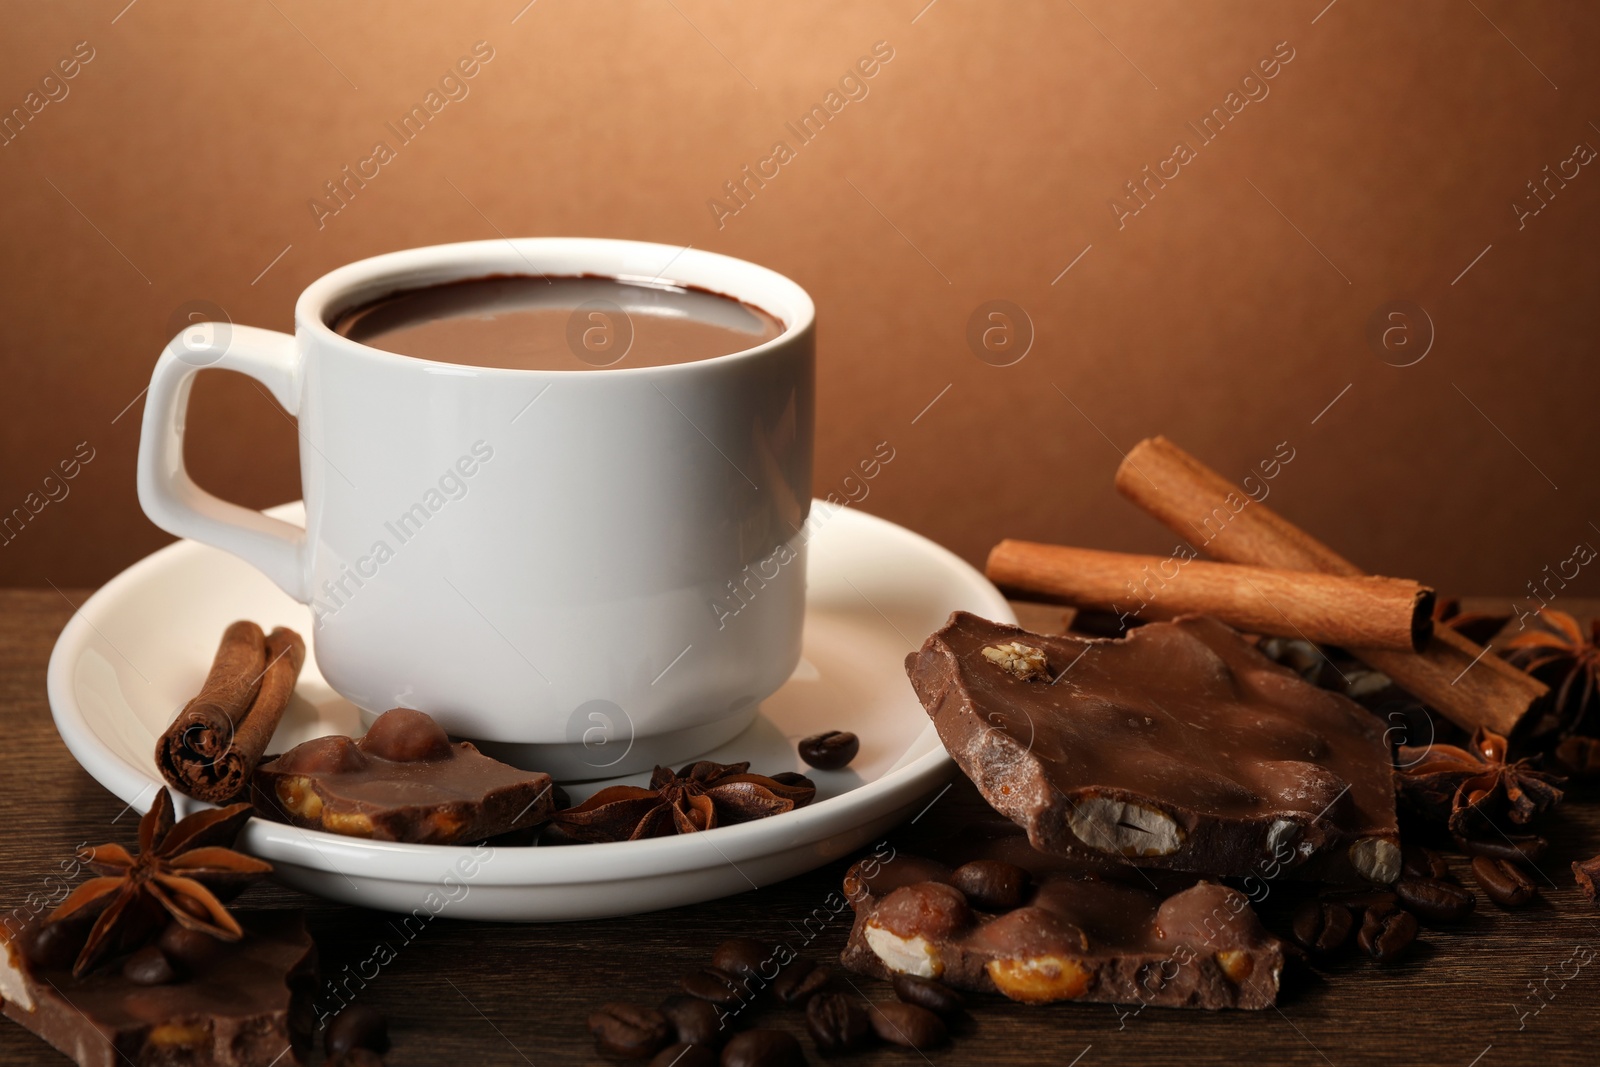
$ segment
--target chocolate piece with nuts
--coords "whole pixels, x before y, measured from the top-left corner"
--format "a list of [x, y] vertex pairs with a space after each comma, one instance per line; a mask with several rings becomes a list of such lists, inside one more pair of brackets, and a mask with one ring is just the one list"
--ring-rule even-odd
[[907, 661], [907, 673], [949, 752], [995, 809], [1025, 828], [1034, 847], [1049, 853], [1123, 858], [1134, 864], [1219, 876], [1261, 876], [1264, 865], [1292, 876], [1334, 881], [1394, 882], [1401, 868], [1391, 764], [1379, 721], [1349, 699], [1308, 684], [1214, 619], [1191, 618], [1145, 625], [1114, 641], [1043, 635], [958, 612]]
[[896, 856], [891, 862], [863, 861], [850, 868], [844, 884], [857, 916], [841, 961], [851, 970], [881, 978], [909, 975], [968, 990], [998, 993], [1028, 1003], [1068, 1000], [1182, 1007], [1260, 1009], [1275, 1003], [1285, 947], [1262, 927], [1244, 893], [1206, 881], [1175, 891], [1155, 891], [1132, 870], [1095, 871], [1030, 850], [1019, 832], [983, 844], [985, 855], [1028, 868], [1031, 886], [1020, 906], [998, 912], [981, 910], [951, 883], [951, 868], [918, 857]]
[[[303, 1062], [310, 1048], [311, 997], [315, 991], [316, 950], [300, 916], [283, 911], [236, 913], [241, 935], [233, 942], [215, 941], [204, 958], [167, 959], [165, 968], [153, 964], [165, 937], [147, 947], [138, 966], [100, 965], [81, 978], [70, 973], [76, 943], [63, 952], [42, 952], [27, 928], [15, 942], [0, 936], [0, 987], [4, 1013], [84, 1067], [123, 1067], [127, 1064], [210, 1064], [219, 1067], [261, 1067]], [[71, 927], [60, 923], [42, 929], [68, 931]], [[80, 928], [68, 940], [82, 939]]]
[[407, 708], [381, 714], [361, 740], [335, 735], [307, 741], [255, 770], [252, 801], [258, 815], [302, 827], [379, 840], [448, 845], [478, 840], [544, 822], [552, 810], [552, 781], [548, 774], [520, 770], [484, 755], [468, 742], [453, 743], [429, 715]]

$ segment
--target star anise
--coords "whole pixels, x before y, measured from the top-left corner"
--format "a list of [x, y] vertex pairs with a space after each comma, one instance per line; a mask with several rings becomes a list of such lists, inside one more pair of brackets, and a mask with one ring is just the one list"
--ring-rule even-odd
[[1397, 778], [1402, 794], [1427, 815], [1446, 820], [1450, 831], [1465, 837], [1473, 837], [1473, 831], [1504, 819], [1521, 826], [1562, 799], [1557, 777], [1534, 769], [1529, 760], [1507, 760], [1507, 738], [1482, 727], [1475, 731], [1468, 748], [1436, 743], [1426, 747], [1400, 746], [1397, 755]]
[[251, 814], [251, 806], [245, 803], [197, 812], [176, 823], [171, 797], [164, 787], [139, 824], [137, 857], [116, 843], [92, 847], [85, 864], [100, 875], [79, 885], [45, 920], [54, 923], [101, 909], [73, 966], [73, 975], [83, 977], [110, 953], [135, 947], [165, 924], [164, 913], [186, 928], [226, 941], [238, 941], [243, 932], [217, 895], [230, 899], [248, 884], [273, 870], [268, 863], [231, 850], [230, 846]]
[[798, 773], [784, 772], [771, 777], [748, 773], [749, 762], [726, 765], [701, 760], [674, 773], [671, 768], [656, 766], [648, 787], [614, 786], [601, 790], [580, 805], [555, 813], [544, 838], [553, 843], [582, 843], [633, 840], [696, 832], [766, 817], [806, 806], [815, 798], [815, 783]]
[[1576, 731], [1597, 702], [1597, 692], [1600, 688], [1600, 618], [1592, 619], [1589, 635], [1572, 615], [1547, 607], [1536, 618], [1538, 629], [1520, 634], [1509, 642], [1505, 659], [1550, 685], [1554, 691], [1553, 709], [1564, 732]]
[[1454, 597], [1440, 597], [1436, 601], [1432, 616], [1436, 624], [1447, 626], [1478, 645], [1486, 645], [1501, 631], [1510, 620], [1511, 615], [1461, 611], [1460, 600]]

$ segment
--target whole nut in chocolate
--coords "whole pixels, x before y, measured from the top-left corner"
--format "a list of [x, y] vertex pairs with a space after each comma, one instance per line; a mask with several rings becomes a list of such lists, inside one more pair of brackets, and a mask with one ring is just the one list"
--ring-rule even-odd
[[798, 753], [807, 764], [820, 770], [835, 770], [843, 768], [853, 760], [859, 751], [859, 738], [854, 733], [832, 730], [804, 738], [798, 745]]

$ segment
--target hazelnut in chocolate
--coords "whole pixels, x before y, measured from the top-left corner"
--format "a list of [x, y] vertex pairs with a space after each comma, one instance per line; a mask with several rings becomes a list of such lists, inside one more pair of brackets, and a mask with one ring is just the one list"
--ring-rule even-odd
[[1229, 627], [1200, 616], [1140, 626], [1118, 640], [1042, 635], [959, 612], [907, 660], [907, 672], [944, 745], [991, 806], [1024, 828], [1034, 847], [1049, 853], [1115, 858], [1132, 864], [1219, 876], [1293, 877], [1391, 883], [1401, 871], [1390, 756], [1381, 723], [1352, 700], [1309, 684], [1270, 660]]
[[379, 716], [361, 740], [335, 735], [310, 740], [258, 768], [253, 776], [253, 804], [259, 815], [292, 825], [378, 840], [446, 845], [482, 839], [546, 822], [552, 808], [552, 779], [545, 773], [524, 771], [483, 755], [470, 742], [453, 742], [429, 715], [410, 709], [394, 709]]
[[[862, 861], [850, 869], [843, 884], [857, 916], [841, 962], [851, 970], [881, 978], [912, 976], [967, 990], [997, 992], [1020, 1002], [1075, 1001], [1179, 1007], [1262, 1009], [1275, 1003], [1284, 956], [1282, 944], [1262, 927], [1245, 894], [1218, 884], [1158, 873], [1159, 879], [1146, 879], [1130, 868], [1106, 869], [1036, 853], [1015, 830], [966, 849], [967, 861], [954, 868], [938, 861], [906, 855]], [[999, 884], [1006, 889], [998, 895], [985, 891]]]

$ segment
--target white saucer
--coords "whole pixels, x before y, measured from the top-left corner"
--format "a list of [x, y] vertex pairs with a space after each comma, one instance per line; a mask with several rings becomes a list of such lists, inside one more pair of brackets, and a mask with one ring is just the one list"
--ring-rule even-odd
[[[903, 674], [903, 658], [958, 608], [1001, 621], [1015, 621], [1008, 603], [982, 575], [949, 551], [890, 522], [821, 502], [810, 550], [804, 652], [800, 666], [741, 735], [706, 756], [722, 762], [748, 760], [758, 773], [803, 770], [817, 782], [819, 796], [809, 807], [759, 821], [688, 835], [632, 842], [556, 847], [444, 847], [367, 841], [252, 819], [241, 838], [241, 847], [275, 864], [280, 880], [315, 894], [373, 908], [484, 920], [547, 921], [619, 916], [715, 899], [781, 880], [849, 854], [908, 817], [955, 771]], [[70, 620], [55, 645], [48, 669], [48, 694], [58, 731], [75, 757], [100, 783], [129, 804], [145, 810], [161, 784], [152, 758], [156, 738], [204, 679], [220, 631], [238, 617], [312, 633], [312, 615], [250, 566], [218, 550], [183, 540], [139, 561], [96, 592]], [[309, 657], [271, 752], [326, 733], [360, 733], [359, 711], [327, 685]], [[794, 748], [798, 738], [827, 729], [849, 729], [861, 737], [861, 752], [847, 769], [825, 773], [803, 767]], [[647, 774], [571, 787], [574, 802], [618, 781], [641, 785]], [[269, 513], [298, 523], [301, 507], [290, 503]], [[180, 810], [198, 806], [179, 797]]]

